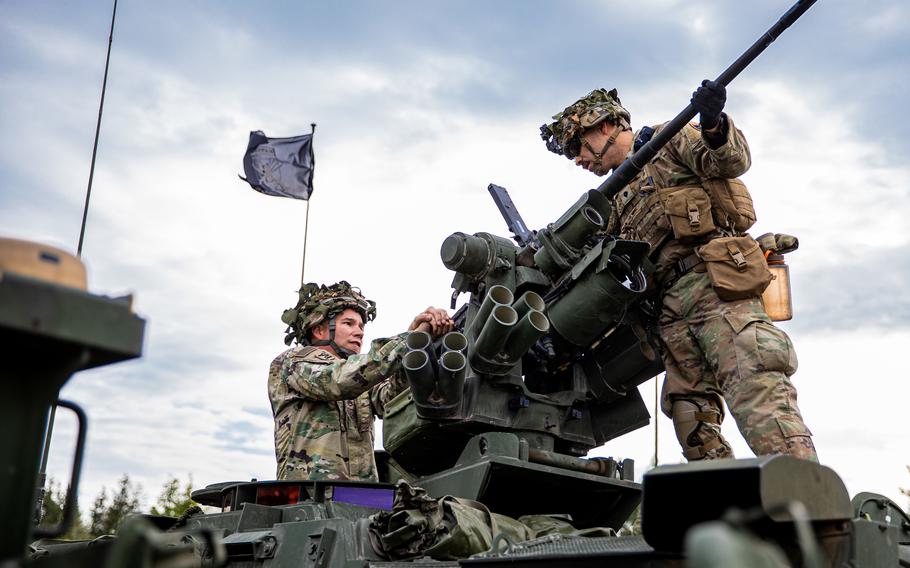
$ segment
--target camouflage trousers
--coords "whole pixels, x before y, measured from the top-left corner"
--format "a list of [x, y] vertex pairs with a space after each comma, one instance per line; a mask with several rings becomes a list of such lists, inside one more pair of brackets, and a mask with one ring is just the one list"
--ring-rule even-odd
[[[784, 454], [818, 461], [810, 432], [804, 423], [797, 405], [797, 392], [789, 378], [797, 369], [797, 360], [794, 348], [787, 334], [772, 324], [759, 298], [730, 301], [721, 300], [714, 291], [706, 272], [691, 272], [681, 278], [665, 293], [659, 322], [663, 358], [667, 372], [662, 394], [662, 411], [673, 419], [684, 453], [689, 460], [733, 457], [733, 451], [720, 432], [725, 400], [740, 431], [755, 455]], [[690, 409], [683, 424], [680, 409]]]

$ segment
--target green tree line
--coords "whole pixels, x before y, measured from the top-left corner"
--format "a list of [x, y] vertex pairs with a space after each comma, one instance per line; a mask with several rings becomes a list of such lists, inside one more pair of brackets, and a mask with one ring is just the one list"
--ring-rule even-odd
[[[140, 512], [141, 486], [131, 481], [128, 475], [124, 474], [118, 481], [114, 489], [110, 491], [104, 486], [94, 501], [86, 516], [77, 505], [74, 523], [69, 532], [62, 538], [75, 540], [90, 539], [109, 534], [115, 534], [119, 524], [128, 515]], [[172, 475], [163, 486], [156, 503], [148, 512], [154, 515], [164, 515], [178, 517], [195, 504], [191, 498], [192, 480], [183, 483]], [[53, 525], [61, 522], [66, 492], [57, 481], [49, 479], [42, 503], [42, 525]]]

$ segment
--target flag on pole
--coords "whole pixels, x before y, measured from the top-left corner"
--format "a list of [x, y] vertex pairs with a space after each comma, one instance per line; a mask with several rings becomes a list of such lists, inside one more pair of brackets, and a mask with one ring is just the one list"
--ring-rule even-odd
[[313, 191], [313, 175], [315, 163], [312, 144], [313, 134], [284, 138], [269, 138], [261, 131], [252, 131], [250, 135], [248, 147], [243, 159], [243, 165], [246, 178], [239, 176], [255, 190], [267, 195], [279, 196], [307, 200]]

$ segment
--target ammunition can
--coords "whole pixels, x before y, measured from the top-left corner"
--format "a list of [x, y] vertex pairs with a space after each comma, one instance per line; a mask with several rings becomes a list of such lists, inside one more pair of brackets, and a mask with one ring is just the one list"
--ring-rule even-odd
[[626, 277], [609, 269], [605, 269], [599, 272], [593, 271], [582, 277], [570, 290], [567, 294], [547, 307], [547, 315], [550, 322], [559, 335], [577, 346], [589, 346], [611, 324], [621, 319], [629, 303], [635, 300], [643, 292], [624, 285]]

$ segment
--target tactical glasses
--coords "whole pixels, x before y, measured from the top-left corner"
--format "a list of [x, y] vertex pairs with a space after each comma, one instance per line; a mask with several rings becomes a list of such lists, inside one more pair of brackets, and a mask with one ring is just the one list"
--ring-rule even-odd
[[580, 153], [582, 145], [582, 139], [580, 135], [576, 135], [571, 138], [563, 145], [562, 152], [565, 156], [571, 160], [574, 160]]

